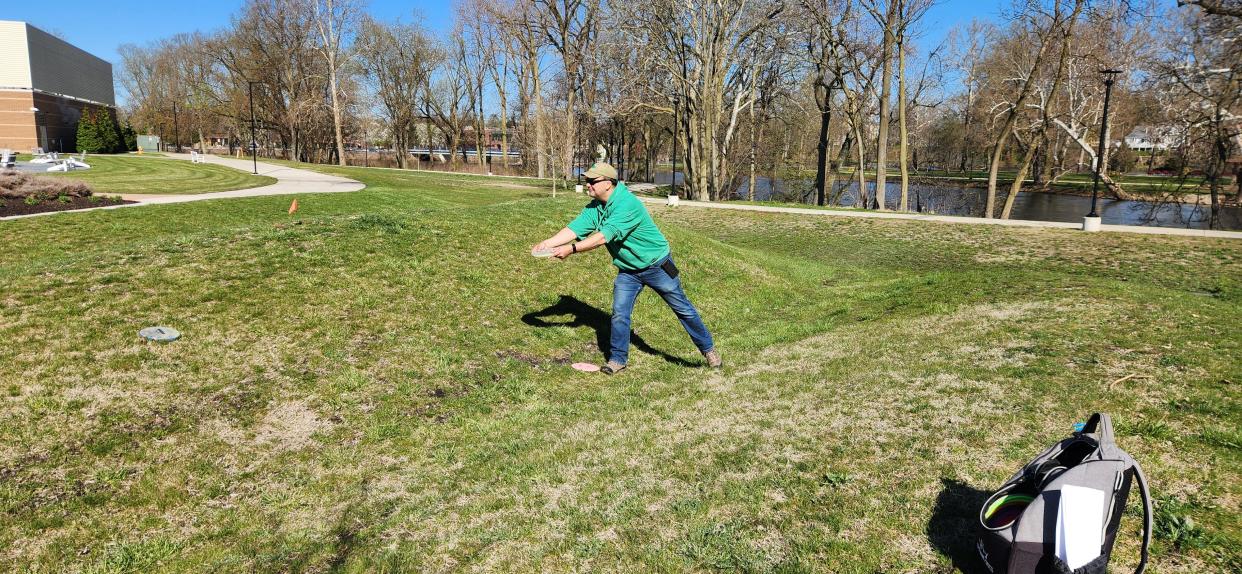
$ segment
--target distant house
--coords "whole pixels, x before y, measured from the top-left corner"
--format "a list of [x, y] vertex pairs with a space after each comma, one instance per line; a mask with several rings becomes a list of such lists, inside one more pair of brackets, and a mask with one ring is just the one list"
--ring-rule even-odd
[[1126, 146], [1137, 151], [1165, 151], [1177, 144], [1176, 129], [1169, 127], [1137, 126], [1124, 139]]
[[111, 64], [25, 22], [0, 21], [0, 148], [28, 151], [37, 147], [50, 151], [75, 151], [78, 122], [85, 107], [101, 108], [115, 115], [115, 98]]

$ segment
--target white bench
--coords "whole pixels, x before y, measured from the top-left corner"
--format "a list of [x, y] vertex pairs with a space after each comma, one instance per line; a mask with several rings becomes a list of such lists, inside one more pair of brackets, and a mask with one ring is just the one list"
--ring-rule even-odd
[[59, 156], [58, 152], [51, 152], [49, 153], [44, 153], [36, 154], [29, 163], [34, 164], [50, 164], [59, 161]]
[[82, 152], [79, 157], [74, 157], [70, 156], [63, 159], [56, 159], [51, 166], [45, 171], [50, 172], [66, 172], [78, 169], [89, 169], [92, 167], [84, 161], [86, 157], [86, 152]]

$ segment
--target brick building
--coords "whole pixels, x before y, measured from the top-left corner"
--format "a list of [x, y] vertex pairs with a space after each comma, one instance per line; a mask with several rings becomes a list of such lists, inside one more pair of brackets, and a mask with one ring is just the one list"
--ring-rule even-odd
[[106, 109], [115, 115], [115, 98], [111, 64], [25, 22], [0, 21], [0, 147], [26, 152], [38, 147], [51, 151], [74, 151], [76, 147], [76, 131], [83, 109], [89, 106]]

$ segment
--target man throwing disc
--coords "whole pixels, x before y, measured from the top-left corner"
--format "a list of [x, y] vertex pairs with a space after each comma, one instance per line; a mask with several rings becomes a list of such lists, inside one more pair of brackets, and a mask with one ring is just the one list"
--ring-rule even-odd
[[654, 223], [642, 202], [617, 180], [617, 171], [611, 165], [601, 162], [593, 165], [584, 174], [588, 195], [593, 199], [574, 220], [553, 236], [534, 246], [533, 252], [552, 249], [555, 257], [565, 259], [572, 255], [605, 246], [619, 271], [614, 284], [609, 357], [601, 371], [611, 376], [627, 366], [631, 331], [631, 314], [637, 297], [644, 287], [650, 287], [660, 295], [677, 316], [692, 340], [712, 368], [721, 368], [722, 361], [709, 332], [696, 309], [686, 297], [671, 256], [669, 243]]

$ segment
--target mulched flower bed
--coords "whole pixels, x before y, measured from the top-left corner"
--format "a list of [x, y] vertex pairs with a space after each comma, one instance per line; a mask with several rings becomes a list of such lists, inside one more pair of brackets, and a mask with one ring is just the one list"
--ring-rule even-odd
[[24, 199], [10, 198], [0, 198], [0, 217], [48, 212], [75, 210], [138, 202], [122, 200], [118, 198], [103, 196], [92, 197], [71, 197], [69, 202], [63, 202], [57, 199], [42, 201], [33, 205], [26, 204]]
[[0, 217], [101, 207], [135, 202], [122, 200], [118, 197], [96, 196], [87, 183], [67, 178], [54, 178], [11, 170], [0, 170]]

